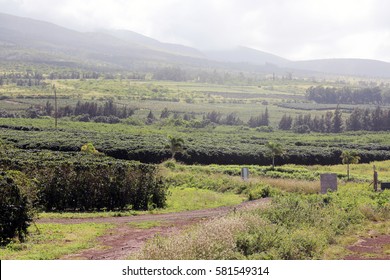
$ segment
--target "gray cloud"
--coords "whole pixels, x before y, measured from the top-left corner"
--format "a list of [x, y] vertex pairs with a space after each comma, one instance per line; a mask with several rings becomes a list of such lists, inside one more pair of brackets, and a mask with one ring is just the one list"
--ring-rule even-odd
[[343, 57], [359, 57], [390, 61], [390, 18], [387, 14], [390, 4], [387, 0], [261, 0], [163, 0], [83, 0], [63, 0], [59, 1], [39, 0], [0, 0], [3, 12], [45, 20], [67, 27], [84, 31], [89, 31], [105, 28], [114, 28], [127, 29], [147, 35], [166, 42], [180, 43], [203, 49], [230, 48], [237, 45], [248, 46], [292, 59], [301, 59]]

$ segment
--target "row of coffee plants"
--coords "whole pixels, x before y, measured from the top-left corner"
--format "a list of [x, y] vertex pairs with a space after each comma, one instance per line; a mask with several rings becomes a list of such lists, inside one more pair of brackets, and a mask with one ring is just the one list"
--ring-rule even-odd
[[23, 172], [31, 179], [36, 181], [38, 185], [38, 205], [46, 211], [82, 211], [109, 210], [130, 208], [137, 210], [146, 210], [152, 208], [165, 206], [166, 194], [166, 188], [158, 173], [158, 167], [153, 165], [121, 161], [95, 154], [89, 155], [81, 153], [50, 153], [31, 151], [21, 151], [17, 149], [11, 149], [2, 152], [0, 163], [0, 170], [17, 170]]
[[168, 135], [176, 134], [184, 139], [184, 152], [178, 152], [175, 158], [179, 161], [189, 164], [237, 164], [270, 165], [271, 161], [266, 145], [269, 141], [282, 143], [284, 151], [283, 155], [275, 158], [275, 165], [292, 163], [305, 165], [320, 164], [325, 165], [342, 163], [340, 156], [343, 150], [355, 150], [361, 158], [360, 162], [365, 163], [372, 161], [386, 160], [390, 158], [390, 152], [385, 133], [368, 134], [364, 132], [353, 132], [342, 134], [323, 134], [299, 134], [275, 132], [271, 133], [263, 133], [253, 130], [243, 131], [237, 128], [189, 131], [185, 134], [181, 131], [164, 130], [157, 127], [143, 128], [134, 128], [123, 125], [112, 125], [98, 126], [90, 124], [81, 124], [69, 122], [66, 128], [56, 130], [42, 126], [12, 125], [0, 124], [1, 137], [4, 141], [26, 150], [79, 151], [81, 146], [88, 142], [93, 142], [98, 150], [109, 156], [119, 159], [136, 160], [145, 163], [159, 163], [171, 158], [171, 151], [166, 147]]

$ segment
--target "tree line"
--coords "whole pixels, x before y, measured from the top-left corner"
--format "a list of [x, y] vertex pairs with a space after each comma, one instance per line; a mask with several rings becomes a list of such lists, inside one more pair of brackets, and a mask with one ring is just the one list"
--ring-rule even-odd
[[361, 130], [372, 131], [390, 131], [390, 110], [383, 109], [379, 106], [373, 110], [366, 108], [367, 109], [355, 108], [349, 116], [344, 121], [341, 110], [337, 108], [334, 112], [330, 111], [327, 112], [323, 115], [319, 116], [317, 115], [313, 117], [311, 114], [302, 114], [298, 115], [294, 118], [287, 114], [283, 115], [279, 123], [279, 129], [284, 130], [291, 130], [297, 133], [321, 132], [322, 133], [339, 133], [345, 131], [357, 131]]
[[[78, 101], [75, 106], [68, 105], [59, 107], [57, 113], [57, 117], [64, 117], [77, 116], [79, 121], [90, 121], [91, 119], [97, 122], [115, 123], [120, 122], [120, 119], [126, 118], [134, 114], [135, 109], [124, 106], [119, 106], [111, 99], [102, 104], [98, 104], [97, 102], [87, 102]], [[30, 118], [37, 118], [43, 116], [55, 116], [54, 105], [48, 100], [44, 106], [30, 106], [26, 111], [26, 116]]]
[[306, 90], [306, 98], [315, 102], [323, 104], [340, 104], [338, 103], [347, 104], [382, 104], [384, 100], [382, 94], [381, 89], [378, 87], [352, 89], [348, 87], [339, 88], [318, 86], [314, 87], [312, 86]]

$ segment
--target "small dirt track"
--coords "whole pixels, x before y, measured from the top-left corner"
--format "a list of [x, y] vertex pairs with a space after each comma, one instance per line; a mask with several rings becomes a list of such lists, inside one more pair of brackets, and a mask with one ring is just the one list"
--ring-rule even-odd
[[379, 235], [377, 236], [373, 236], [368, 238], [364, 238], [359, 240], [354, 244], [346, 248], [353, 253], [349, 255], [344, 259], [351, 260], [390, 260], [390, 235]]
[[[151, 214], [135, 216], [121, 217], [94, 218], [76, 219], [40, 219], [38, 223], [59, 223], [63, 224], [94, 223], [111, 223], [116, 225], [113, 229], [109, 230], [108, 233], [98, 238], [98, 243], [97, 247], [85, 250], [75, 254], [64, 256], [63, 259], [83, 259], [98, 260], [107, 259], [111, 260], [126, 259], [132, 253], [138, 251], [147, 240], [153, 237], [157, 234], [164, 236], [176, 233], [185, 228], [200, 221], [211, 218], [225, 215], [230, 212], [242, 209], [262, 206], [268, 204], [270, 200], [266, 198], [261, 200], [248, 201], [236, 206], [181, 212], [177, 213], [159, 214]], [[147, 222], [149, 221], [158, 221], [162, 225], [147, 229], [143, 229], [132, 227], [128, 223]]]

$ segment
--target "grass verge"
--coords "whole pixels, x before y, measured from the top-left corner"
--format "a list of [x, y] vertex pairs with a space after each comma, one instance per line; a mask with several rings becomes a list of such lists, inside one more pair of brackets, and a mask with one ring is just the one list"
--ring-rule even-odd
[[95, 243], [96, 237], [103, 235], [107, 229], [112, 228], [112, 225], [108, 224], [82, 223], [84, 224], [37, 224], [37, 227], [31, 225], [29, 229], [30, 234], [27, 239], [26, 242], [22, 243], [16, 241], [11, 243], [4, 247], [0, 247], [0, 259], [5, 260], [9, 259], [14, 260], [49, 260], [58, 259], [65, 255], [74, 253], [84, 249], [93, 247]]
[[167, 208], [165, 209], [158, 210], [159, 213], [179, 212], [186, 211], [220, 207], [223, 206], [230, 206], [239, 204], [244, 201], [246, 197], [239, 195], [231, 193], [221, 193], [209, 190], [204, 189], [190, 188], [170, 188], [170, 194], [167, 200]]

